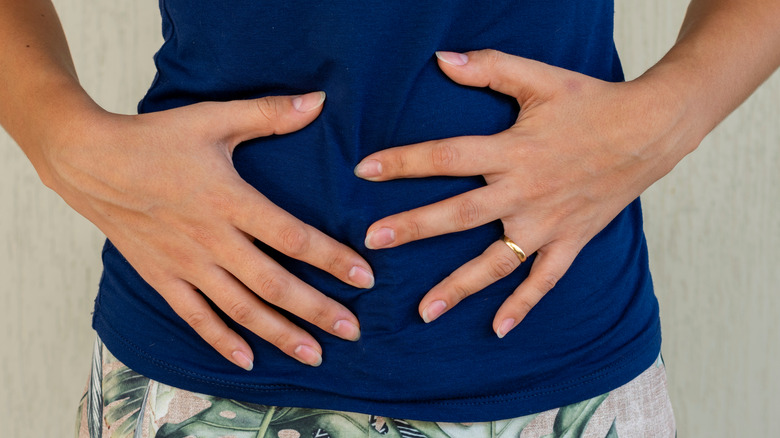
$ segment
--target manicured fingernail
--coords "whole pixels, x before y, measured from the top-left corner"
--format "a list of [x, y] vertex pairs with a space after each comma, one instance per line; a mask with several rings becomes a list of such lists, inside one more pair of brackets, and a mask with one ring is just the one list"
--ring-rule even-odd
[[324, 101], [326, 97], [325, 93], [321, 91], [317, 92], [310, 93], [293, 98], [292, 102], [293, 106], [297, 111], [305, 113], [315, 109], [319, 107]]
[[423, 311], [422, 315], [424, 322], [429, 323], [433, 321], [439, 317], [443, 313], [447, 306], [446, 302], [441, 300], [437, 300], [428, 305]]
[[348, 340], [355, 341], [359, 340], [361, 335], [360, 330], [356, 325], [349, 321], [345, 320], [339, 320], [334, 324], [333, 328], [336, 333], [341, 337]]
[[355, 175], [361, 178], [368, 179], [375, 178], [381, 175], [382, 171], [382, 165], [380, 161], [374, 160], [367, 160], [357, 165], [354, 171]]
[[437, 58], [441, 60], [446, 63], [457, 66], [465, 65], [468, 61], [468, 56], [464, 54], [454, 52], [438, 51], [434, 54], [436, 54]]
[[511, 318], [506, 318], [501, 324], [497, 332], [497, 334], [498, 338], [502, 338], [510, 331], [511, 331], [515, 324], [515, 319]]
[[233, 360], [242, 368], [250, 372], [253, 368], [253, 361], [244, 353], [240, 351], [234, 351], [232, 354]]
[[395, 241], [395, 230], [388, 228], [384, 227], [377, 230], [370, 232], [367, 236], [365, 240], [365, 244], [367, 248], [372, 249], [378, 249], [382, 248], [391, 244]]
[[363, 288], [369, 289], [373, 287], [375, 283], [375, 279], [373, 275], [367, 270], [359, 266], [353, 266], [348, 273], [348, 278], [356, 285]]
[[322, 362], [322, 357], [317, 351], [310, 347], [306, 345], [300, 345], [294, 350], [294, 354], [297, 356], [298, 360], [308, 365], [316, 367], [320, 366]]

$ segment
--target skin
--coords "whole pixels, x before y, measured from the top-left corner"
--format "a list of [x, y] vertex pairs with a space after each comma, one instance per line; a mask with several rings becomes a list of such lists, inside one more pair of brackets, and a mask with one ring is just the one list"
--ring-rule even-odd
[[[133, 116], [107, 113], [81, 89], [55, 9], [47, 0], [0, 1], [0, 117], [0, 122], [23, 149], [44, 183], [106, 234], [144, 279], [217, 351], [236, 365], [251, 370], [253, 358], [251, 348], [212, 311], [201, 294], [207, 296], [230, 317], [301, 362], [316, 366], [322, 362], [322, 349], [312, 337], [266, 305], [273, 303], [343, 339], [356, 340], [360, 335], [358, 319], [344, 307], [294, 277], [251, 244], [254, 239], [319, 268], [356, 287], [370, 288], [374, 283], [371, 268], [356, 252], [280, 210], [236, 174], [230, 155], [239, 142], [260, 136], [285, 134], [303, 128], [318, 116], [325, 96], [320, 93], [219, 103], [206, 102], [163, 112]], [[487, 50], [465, 54], [439, 53], [439, 65], [450, 78], [464, 85], [492, 88], [517, 98], [522, 110], [514, 127], [493, 136], [459, 138], [389, 149], [365, 158], [355, 171], [359, 176], [376, 181], [435, 175], [484, 175], [489, 185], [474, 192], [380, 220], [368, 229], [367, 246], [380, 249], [501, 219], [508, 235], [529, 254], [536, 253], [531, 274], [500, 308], [492, 325], [499, 336], [505, 336], [563, 275], [580, 249], [634, 198], [669, 171], [780, 64], [780, 1], [695, 0], [690, 6], [678, 43], [661, 62], [639, 79], [623, 84], [610, 84], [544, 64]], [[428, 321], [515, 269], [520, 260], [503, 242], [497, 242], [432, 289], [420, 303], [420, 315]]]
[[[516, 98], [522, 108], [514, 126], [492, 136], [451, 138], [383, 150], [364, 158], [354, 170], [358, 176], [373, 181], [434, 176], [484, 176], [487, 186], [436, 203], [381, 219], [367, 229], [366, 244], [371, 249], [389, 248], [432, 236], [465, 230], [496, 220], [502, 221], [506, 235], [528, 254], [536, 253], [530, 273], [500, 307], [491, 325], [501, 339], [520, 322], [563, 276], [581, 249], [624, 208], [698, 146], [702, 139], [780, 65], [780, 1], [695, 0], [690, 4], [678, 41], [666, 56], [642, 76], [627, 83], [609, 83], [530, 60], [490, 50], [462, 53], [438, 52], [439, 68], [457, 84], [489, 88]], [[433, 321], [462, 300], [511, 273], [520, 263], [519, 257], [501, 240], [487, 247], [483, 254], [463, 265], [428, 292], [419, 305], [419, 313], [426, 322]]]
[[332, 334], [353, 342], [360, 337], [359, 321], [348, 309], [293, 276], [252, 244], [256, 238], [281, 252], [320, 268], [353, 287], [370, 288], [374, 282], [370, 265], [354, 251], [280, 209], [241, 179], [233, 167], [231, 155], [237, 144], [250, 138], [288, 133], [303, 128], [319, 115], [326, 95], [320, 92], [223, 103], [207, 102], [152, 114], [129, 116], [108, 113], [93, 102], [80, 86], [52, 3], [40, 0], [18, 1], [1, 0], [0, 5], [0, 39], [4, 41], [0, 63], [0, 83], [5, 84], [0, 99], [0, 121], [27, 154], [44, 184], [59, 194], [74, 209], [98, 226], [142, 276], [197, 333], [227, 359], [248, 371], [253, 365], [253, 354], [247, 343], [218, 317], [202, 295], [207, 296], [231, 318], [304, 364], [319, 366], [323, 350], [313, 337], [272, 309], [267, 302], [287, 310]]

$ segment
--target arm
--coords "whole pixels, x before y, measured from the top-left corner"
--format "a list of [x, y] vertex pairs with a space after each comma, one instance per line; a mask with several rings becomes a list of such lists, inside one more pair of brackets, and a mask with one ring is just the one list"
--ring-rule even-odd
[[692, 112], [684, 116], [704, 136], [737, 107], [780, 65], [780, 2], [773, 0], [740, 1], [736, 0], [693, 0], [690, 4], [676, 43], [662, 59], [637, 80], [657, 84], [664, 87], [669, 96], [677, 96], [677, 100]]
[[[662, 60], [638, 79], [624, 83], [608, 83], [545, 64], [489, 50], [466, 53], [437, 53], [440, 68], [454, 81], [464, 85], [486, 87], [517, 98], [521, 110], [514, 127], [492, 136], [454, 138], [389, 149], [368, 156], [356, 167], [356, 175], [374, 181], [437, 175], [463, 176], [484, 175], [487, 186], [437, 203], [384, 218], [368, 227], [366, 242], [370, 249], [390, 248], [415, 240], [471, 228], [501, 219], [505, 233], [528, 254], [536, 253], [530, 273], [498, 310], [492, 327], [500, 338], [513, 329], [566, 272], [581, 249], [635, 198], [695, 149], [706, 135], [780, 65], [780, 1], [694, 0], [690, 6], [677, 43]], [[431, 322], [465, 298], [511, 273], [522, 261], [502, 240], [497, 242], [434, 287], [422, 300], [418, 309], [424, 321]]]
[[[100, 109], [80, 86], [67, 44], [55, 10], [51, 2], [37, 0], [21, 2], [10, 0], [0, 0], [0, 39], [4, 42], [0, 59], [0, 79], [2, 98], [0, 102], [0, 120], [7, 131], [20, 145], [46, 184], [51, 174], [46, 167], [44, 145], [58, 142], [53, 138], [82, 128], [80, 121], [99, 114]], [[67, 130], [55, 127], [68, 126]]]
[[105, 112], [81, 89], [55, 9], [48, 0], [0, 1], [0, 122], [24, 150], [44, 183], [60, 195], [73, 208], [100, 228], [144, 279], [162, 295], [171, 307], [225, 358], [246, 369], [252, 369], [253, 355], [249, 345], [213, 311], [203, 294], [235, 320], [301, 362], [316, 366], [321, 362], [322, 349], [314, 337], [276, 312], [269, 303], [287, 310], [342, 339], [356, 340], [360, 335], [358, 320], [350, 311], [293, 276], [252, 245], [255, 238], [288, 255], [325, 270], [346, 283], [356, 287], [371, 287], [374, 281], [369, 265], [355, 252], [278, 208], [240, 178], [232, 164], [232, 151], [241, 142], [255, 137], [288, 133], [303, 128], [319, 115], [325, 96], [319, 91], [300, 96], [281, 96], [235, 102], [207, 102], [152, 114], [125, 116]]

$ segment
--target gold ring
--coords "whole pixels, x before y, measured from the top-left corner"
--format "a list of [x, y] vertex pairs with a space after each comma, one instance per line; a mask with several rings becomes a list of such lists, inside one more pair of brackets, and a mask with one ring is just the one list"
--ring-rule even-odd
[[503, 242], [514, 252], [519, 259], [521, 263], [526, 261], [526, 254], [518, 245], [505, 235], [503, 235], [502, 238]]

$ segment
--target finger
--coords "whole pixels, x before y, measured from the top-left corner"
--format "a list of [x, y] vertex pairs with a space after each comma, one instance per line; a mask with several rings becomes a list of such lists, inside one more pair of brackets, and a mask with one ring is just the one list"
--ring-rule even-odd
[[520, 264], [519, 258], [501, 240], [490, 245], [482, 254], [463, 265], [429, 291], [420, 303], [419, 308], [420, 315], [426, 323], [431, 322], [456, 305], [465, 298], [480, 291], [488, 286], [512, 273]]
[[[201, 289], [228, 317], [278, 348], [286, 354], [305, 364], [318, 367], [322, 361], [322, 348], [311, 335], [278, 313], [229, 273], [215, 266], [204, 278], [204, 282], [199, 285]], [[269, 275], [266, 280], [270, 285], [283, 284], [281, 279]], [[311, 313], [311, 309], [306, 308], [302, 313]], [[281, 272], [276, 275], [283, 274], [291, 278], [293, 276]]]
[[374, 284], [374, 277], [372, 269], [364, 259], [352, 249], [340, 243], [313, 227], [301, 221], [286, 211], [271, 202], [248, 184], [242, 182], [238, 199], [255, 200], [239, 207], [239, 211], [235, 218], [235, 225], [242, 231], [250, 234], [266, 244], [286, 255], [309, 264], [329, 273], [343, 282], [359, 288], [371, 288]]
[[484, 175], [494, 173], [501, 169], [503, 161], [494, 159], [497, 154], [485, 153], [491, 148], [508, 145], [503, 134], [499, 133], [492, 136], [471, 136], [457, 137], [386, 149], [367, 156], [355, 167], [355, 176], [372, 181], [383, 181], [400, 178], [417, 178], [437, 175], [448, 176], [465, 176]]
[[384, 218], [371, 225], [367, 231], [365, 242], [366, 247], [370, 249], [378, 249], [395, 247], [409, 242], [426, 238], [470, 229], [493, 221], [507, 215], [512, 207], [511, 199], [507, 198], [502, 192], [491, 186], [486, 186], [431, 204]]
[[248, 371], [252, 370], [254, 357], [251, 349], [244, 339], [228, 327], [209, 305], [205, 299], [197, 292], [193, 286], [182, 280], [174, 280], [162, 287], [155, 287], [166, 300], [173, 310], [203, 339], [225, 358], [236, 365]]
[[320, 113], [326, 96], [324, 92], [315, 92], [297, 96], [273, 96], [256, 99], [231, 101], [217, 104], [219, 109], [213, 115], [215, 125], [226, 141], [234, 146], [243, 141], [259, 137], [269, 136], [275, 134], [279, 135], [297, 131], [312, 122]]
[[[226, 281], [239, 282], [265, 301], [290, 312], [329, 333], [346, 340], [355, 341], [360, 338], [359, 322], [356, 316], [341, 304], [318, 291], [285, 270], [272, 259], [243, 238], [237, 238], [230, 250], [236, 255], [236, 263], [230, 266], [230, 272], [221, 271], [227, 277]], [[233, 319], [249, 328], [243, 321], [253, 320], [257, 315], [248, 300], [236, 313], [241, 319]], [[224, 276], [217, 272], [211, 278]], [[212, 289], [218, 289], [220, 285], [214, 284]]]
[[571, 265], [579, 251], [567, 244], [559, 243], [551, 243], [542, 250], [538, 251], [529, 275], [507, 299], [498, 310], [493, 322], [493, 328], [499, 338], [503, 338], [506, 334], [519, 324], [536, 304], [550, 291], [565, 273]]
[[534, 97], [540, 97], [547, 96], [553, 93], [556, 85], [554, 75], [558, 68], [540, 62], [489, 49], [469, 52], [464, 54], [452, 52], [436, 52], [441, 70], [459, 84], [478, 87], [489, 87], [498, 92], [518, 98], [522, 102]]

